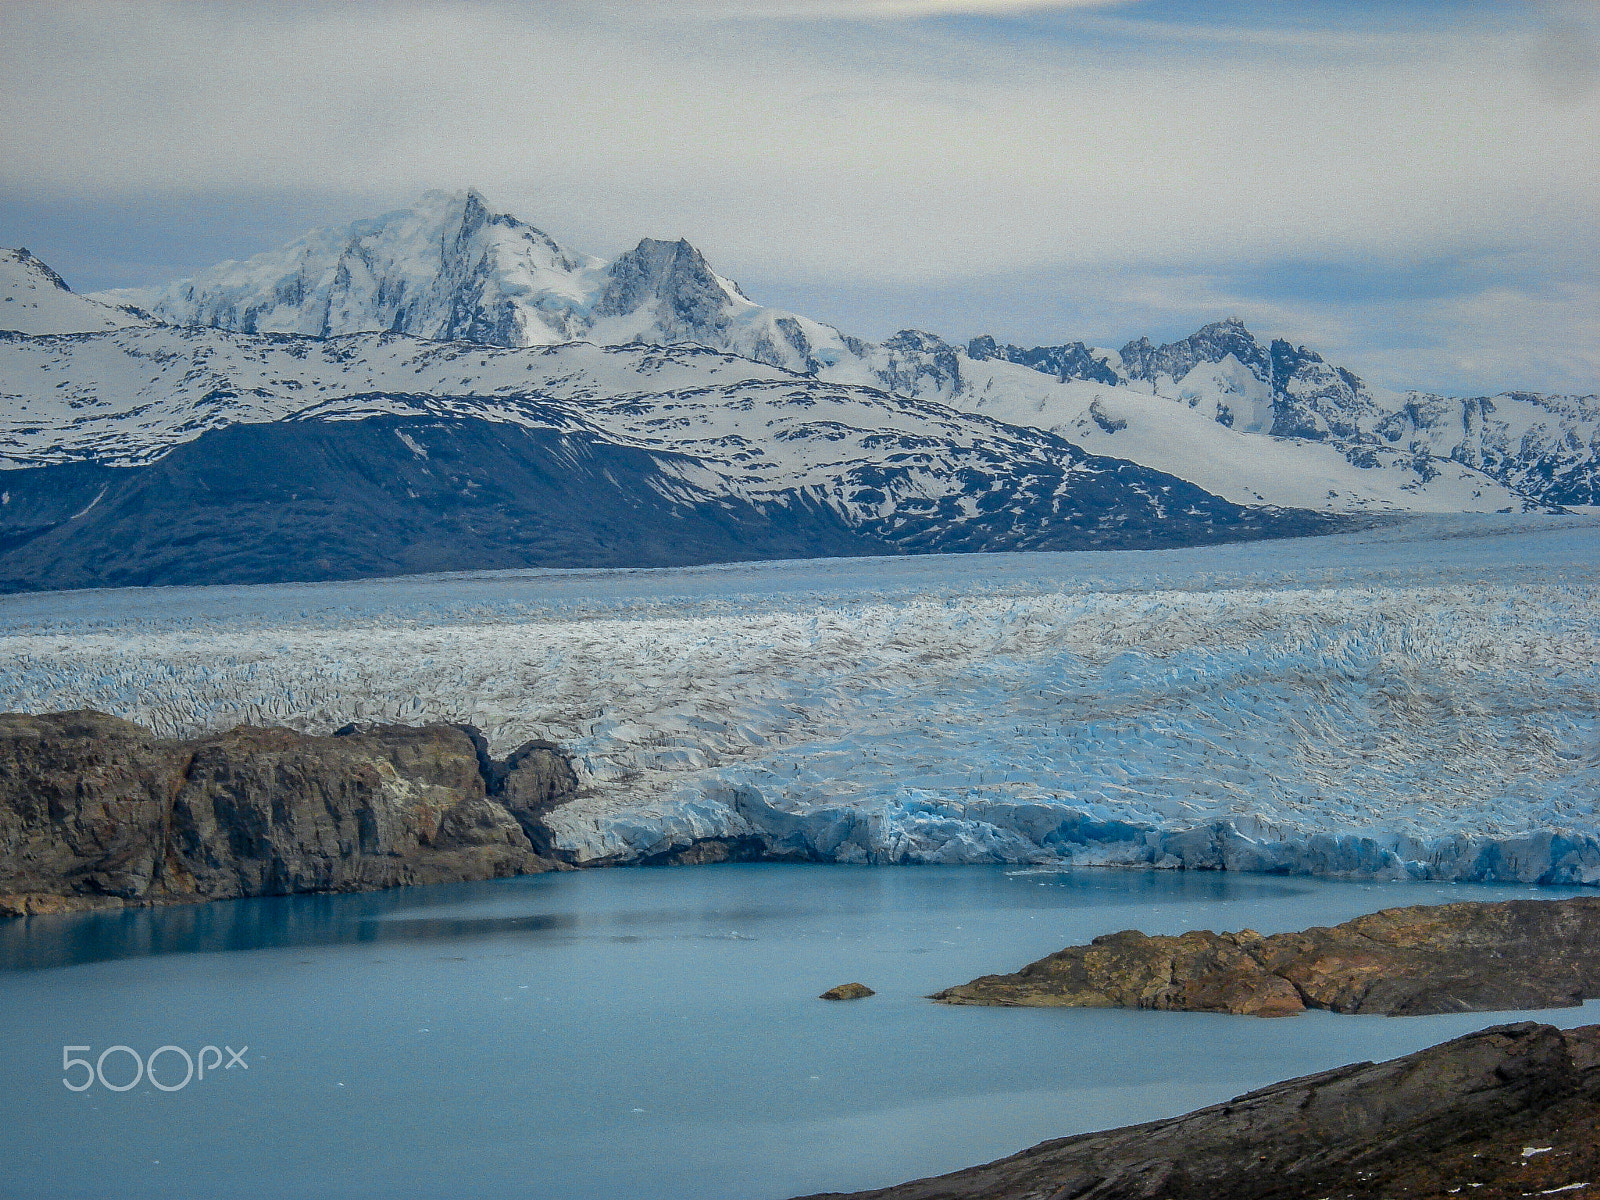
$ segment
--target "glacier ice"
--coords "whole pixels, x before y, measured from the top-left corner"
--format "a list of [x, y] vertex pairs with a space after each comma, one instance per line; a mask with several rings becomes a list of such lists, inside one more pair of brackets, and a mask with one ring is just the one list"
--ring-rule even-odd
[[1532, 515], [1427, 517], [1338, 537], [1166, 551], [971, 555], [775, 563], [670, 570], [493, 572], [352, 583], [68, 593], [0, 598], [0, 704], [9, 709], [101, 708], [174, 734], [264, 720], [322, 733], [355, 719], [472, 721], [501, 753], [530, 736], [559, 741], [576, 754], [586, 794], [549, 818], [559, 846], [578, 863], [639, 861], [708, 839], [756, 839], [771, 852], [832, 861], [1198, 867], [1395, 877], [1600, 883], [1600, 519]]

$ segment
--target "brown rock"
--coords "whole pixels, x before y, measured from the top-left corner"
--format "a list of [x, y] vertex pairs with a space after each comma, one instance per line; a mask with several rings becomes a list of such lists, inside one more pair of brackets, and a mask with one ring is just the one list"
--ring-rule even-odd
[[821, 994], [820, 999], [836, 1001], [857, 999], [871, 996], [876, 994], [874, 990], [858, 982], [853, 982], [834, 987]]
[[32, 901], [6, 900], [6, 908], [39, 911], [46, 895], [90, 895], [131, 898], [147, 892], [158, 873], [174, 781], [185, 757], [138, 725], [96, 712], [78, 711], [37, 716], [0, 714], [0, 894], [32, 894]]
[[0, 917], [11, 917], [41, 915], [55, 915], [100, 910], [125, 908], [127, 904], [123, 899], [111, 896], [42, 894], [36, 893], [0, 893]]
[[931, 997], [944, 1003], [1031, 1006], [1122, 1007], [1280, 1016], [1318, 1007], [1338, 1012], [1401, 1015], [1575, 1006], [1600, 992], [1600, 896], [1565, 900], [1480, 902], [1389, 909], [1338, 925], [1264, 937], [1250, 930], [1218, 934], [1206, 930], [1153, 938], [1133, 930], [1097, 937], [1090, 945], [1067, 948], [1008, 975], [984, 976]]
[[495, 772], [493, 796], [522, 826], [534, 847], [542, 853], [551, 852], [551, 842], [541, 818], [548, 812], [571, 799], [578, 789], [578, 781], [567, 758], [554, 744], [535, 740], [522, 744], [505, 759], [502, 772]]
[[192, 743], [193, 755], [174, 800], [169, 880], [175, 891], [206, 897], [362, 890], [399, 885], [490, 878], [543, 869], [518, 822], [486, 797], [473, 746], [464, 734], [445, 725], [421, 728], [382, 726], [364, 734], [320, 739], [282, 729], [241, 728]]
[[[553, 869], [560, 865], [536, 852], [518, 818], [489, 796], [473, 739], [453, 726], [378, 726], [323, 739], [284, 729], [244, 727], [190, 741], [163, 741], [137, 725], [93, 712], [42, 715], [0, 714], [0, 914], [20, 915], [108, 906], [370, 888], [488, 878]], [[540, 750], [545, 803], [558, 797], [571, 769], [555, 750]], [[565, 776], [548, 759], [560, 759]]]
[[1585, 1198], [1600, 1195], [1600, 1025], [1568, 1030], [1524, 1022], [1489, 1029], [1381, 1064], [1361, 1063], [1285, 1082], [1179, 1117], [1042, 1143], [1013, 1156], [948, 1175], [851, 1195], [848, 1200], [1296, 1200], [1418, 1197], [1496, 1200], [1540, 1194]]

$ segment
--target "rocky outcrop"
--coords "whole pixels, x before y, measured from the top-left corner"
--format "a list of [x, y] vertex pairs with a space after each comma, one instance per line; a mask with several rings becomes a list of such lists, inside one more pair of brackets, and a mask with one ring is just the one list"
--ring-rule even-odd
[[1571, 1007], [1600, 994], [1600, 896], [1562, 900], [1479, 902], [1388, 909], [1335, 926], [1264, 936], [1248, 929], [1234, 934], [1193, 931], [1177, 936], [1148, 936], [1133, 929], [1096, 938], [1090, 945], [1069, 947], [1007, 975], [989, 975], [933, 995], [943, 1003], [1005, 1006], [1118, 1007], [1281, 1016], [1314, 1008], [1346, 1013], [1397, 1015]]
[[1061, 382], [1075, 379], [1093, 381], [1115, 386], [1122, 382], [1115, 370], [1081, 341], [1055, 346], [1026, 349], [1015, 345], [1000, 345], [992, 336], [983, 335], [970, 340], [967, 347], [968, 358], [979, 361], [997, 359], [1026, 366], [1043, 373], [1053, 375]]
[[1043, 1143], [1009, 1158], [944, 1176], [854, 1195], [853, 1200], [1247, 1200], [1469, 1196], [1482, 1200], [1531, 1195], [1589, 1196], [1600, 1181], [1600, 1025], [1570, 1030], [1525, 1022], [1489, 1029], [1387, 1062], [1355, 1064], [1279, 1084], [1175, 1118]]
[[308, 892], [338, 892], [500, 877], [554, 869], [561, 865], [535, 845], [539, 814], [573, 795], [577, 781], [558, 748], [530, 742], [500, 764], [480, 754], [478, 732], [444, 725], [348, 727], [332, 737], [316, 737], [281, 728], [243, 727], [189, 741], [162, 740], [143, 727], [101, 713], [82, 711], [44, 715], [0, 714], [0, 914], [12, 915]]

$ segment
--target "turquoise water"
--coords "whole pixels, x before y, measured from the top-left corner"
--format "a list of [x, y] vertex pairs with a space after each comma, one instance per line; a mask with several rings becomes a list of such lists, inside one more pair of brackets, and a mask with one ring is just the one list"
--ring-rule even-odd
[[[599, 871], [355, 896], [291, 898], [0, 923], [0, 1097], [7, 1117], [0, 1194], [9, 1197], [508, 1197], [768, 1200], [816, 1190], [865, 1188], [976, 1163], [1051, 1137], [1178, 1113], [1286, 1077], [1351, 1061], [1391, 1057], [1519, 1013], [1396, 1019], [1311, 1015], [1283, 1020], [1119, 1011], [946, 1008], [921, 999], [929, 992], [1116, 929], [1254, 928], [1266, 932], [1336, 921], [1392, 904], [1573, 894], [1571, 890], [1340, 882], [1229, 874], [1097, 871], [1035, 875], [997, 867], [874, 868], [767, 865]], [[145, 1055], [162, 1045], [246, 1048], [239, 1064], [165, 1093], [143, 1080], [126, 1092], [63, 1086], [62, 1046], [90, 1046], [89, 1059], [118, 1043]], [[875, 998], [837, 1005], [815, 999], [824, 988], [855, 979], [878, 989]], [[1538, 1015], [1564, 1026], [1600, 1019], [1594, 1004]], [[109, 1084], [133, 1078], [132, 1059], [117, 1051], [102, 1066]], [[157, 1069], [169, 1087], [183, 1077], [181, 1057], [168, 1051]]]

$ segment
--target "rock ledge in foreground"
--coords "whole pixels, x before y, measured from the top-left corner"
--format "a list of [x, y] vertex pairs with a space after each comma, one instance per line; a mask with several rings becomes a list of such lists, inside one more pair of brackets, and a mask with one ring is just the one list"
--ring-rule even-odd
[[1090, 945], [1069, 947], [1007, 975], [989, 975], [937, 993], [930, 998], [949, 1004], [1018, 1006], [1117, 1007], [1280, 1016], [1315, 1008], [1338, 1012], [1403, 1016], [1466, 1011], [1517, 1010], [1577, 1006], [1600, 991], [1600, 896], [1569, 899], [1472, 902], [1388, 909], [1335, 926], [1264, 936], [1252, 931], [1151, 936], [1131, 930], [1098, 937]]
[[1495, 1027], [1380, 1064], [1360, 1063], [1277, 1084], [1176, 1118], [1042, 1143], [1013, 1156], [966, 1170], [833, 1200], [1331, 1200], [1467, 1197], [1496, 1200], [1540, 1194], [1582, 1199], [1600, 1194], [1600, 1025], [1566, 1031], [1532, 1022]]

